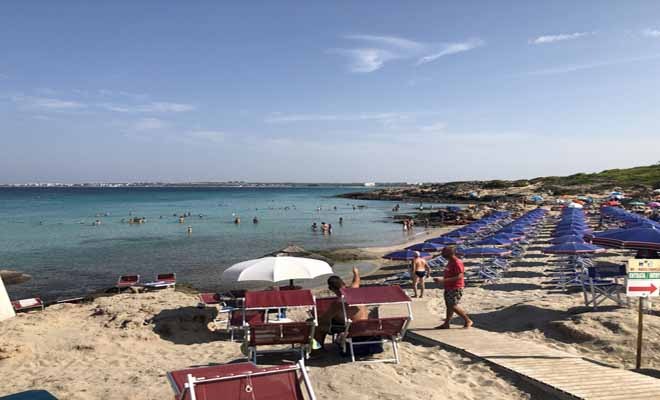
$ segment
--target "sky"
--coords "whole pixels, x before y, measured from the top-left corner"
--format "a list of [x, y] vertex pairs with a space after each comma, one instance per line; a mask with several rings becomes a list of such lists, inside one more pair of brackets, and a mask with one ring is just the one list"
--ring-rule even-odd
[[0, 183], [46, 182], [227, 181], [291, 182], [440, 181], [471, 179], [507, 179], [588, 172], [660, 162], [658, 107], [660, 103], [660, 1], [423, 1], [242, 2], [116, 1], [108, 2], [68, 1], [5, 1], [0, 8]]

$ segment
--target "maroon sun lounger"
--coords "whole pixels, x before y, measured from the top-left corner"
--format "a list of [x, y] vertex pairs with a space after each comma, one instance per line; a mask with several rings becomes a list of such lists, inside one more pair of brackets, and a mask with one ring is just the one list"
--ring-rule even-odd
[[301, 386], [303, 384], [308, 400], [316, 400], [315, 395], [303, 362], [294, 365], [260, 368], [251, 362], [193, 368], [169, 372], [168, 377], [175, 393], [175, 400], [219, 400], [223, 399], [240, 400], [305, 400]]
[[[393, 348], [394, 358], [386, 359], [371, 360], [368, 362], [381, 362], [392, 361], [399, 364], [398, 343], [403, 337], [409, 323], [412, 319], [411, 298], [398, 286], [376, 286], [356, 288], [341, 288], [341, 299], [344, 312], [346, 326], [343, 336], [344, 348], [349, 345], [352, 361], [356, 361], [354, 350], [356, 346], [362, 345], [381, 344], [390, 342]], [[396, 317], [370, 318], [364, 320], [351, 321], [348, 317], [347, 308], [358, 306], [372, 306], [393, 305], [396, 304], [406, 305], [407, 316]], [[365, 338], [377, 338], [373, 340], [359, 340]]]
[[[317, 323], [317, 317], [314, 297], [310, 290], [288, 290], [286, 291], [250, 291], [246, 293], [244, 313], [244, 324], [247, 328], [246, 340], [249, 359], [257, 364], [258, 347], [264, 346], [285, 345], [291, 346], [291, 350], [300, 352], [301, 360], [306, 358], [311, 348], [311, 343]], [[289, 320], [285, 318], [280, 318], [270, 322], [268, 316], [271, 311], [280, 314], [282, 309], [296, 308], [307, 309], [313, 317], [308, 320], [302, 322]], [[252, 322], [248, 321], [249, 312], [261, 311], [265, 313], [264, 321]], [[282, 352], [282, 350], [272, 350], [268, 352]]]
[[13, 308], [15, 312], [24, 312], [37, 309], [44, 310], [44, 304], [41, 298], [32, 298], [17, 300], [11, 302]]
[[140, 281], [140, 275], [123, 275], [118, 278], [118, 280], [116, 286], [116, 287], [120, 293], [122, 289], [123, 289], [138, 285]]

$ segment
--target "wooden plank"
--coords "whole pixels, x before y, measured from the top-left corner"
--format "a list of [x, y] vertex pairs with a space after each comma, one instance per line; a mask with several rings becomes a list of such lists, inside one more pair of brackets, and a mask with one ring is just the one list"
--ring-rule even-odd
[[612, 400], [623, 399], [630, 400], [655, 398], [660, 395], [660, 380], [621, 369], [607, 367], [583, 358], [578, 355], [567, 353], [537, 344], [499, 334], [475, 330], [455, 332], [447, 331], [418, 331], [413, 334], [430, 343], [434, 343], [458, 350], [472, 357], [485, 361], [494, 366], [518, 375], [531, 383], [535, 382], [553, 393], [567, 397], [604, 400]]

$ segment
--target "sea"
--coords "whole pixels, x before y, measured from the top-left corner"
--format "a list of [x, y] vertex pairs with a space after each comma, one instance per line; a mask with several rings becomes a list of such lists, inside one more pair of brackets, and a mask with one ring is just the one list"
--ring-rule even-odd
[[[311, 250], [390, 245], [411, 237], [392, 221], [394, 201], [362, 201], [336, 197], [341, 194], [366, 189], [362, 187], [313, 187], [143, 187], [99, 188], [88, 187], [54, 188], [0, 188], [0, 268], [25, 272], [33, 277], [28, 282], [6, 287], [12, 298], [40, 296], [50, 301], [85, 295], [113, 286], [120, 274], [140, 274], [143, 280], [154, 280], [156, 273], [175, 272], [179, 282], [184, 282], [202, 290], [220, 290], [228, 288], [233, 284], [221, 281], [222, 271], [235, 263], [267, 254], [292, 244]], [[328, 235], [311, 229], [313, 222], [333, 224], [332, 234]], [[401, 203], [399, 213], [411, 212], [420, 204]], [[344, 274], [351, 269], [349, 263], [335, 265], [335, 269]], [[139, 224], [127, 223], [132, 218], [144, 218], [146, 222]], [[186, 216], [182, 224], [179, 218], [182, 214]], [[238, 216], [241, 220], [240, 224], [233, 223]], [[259, 223], [252, 223], [255, 216]]]

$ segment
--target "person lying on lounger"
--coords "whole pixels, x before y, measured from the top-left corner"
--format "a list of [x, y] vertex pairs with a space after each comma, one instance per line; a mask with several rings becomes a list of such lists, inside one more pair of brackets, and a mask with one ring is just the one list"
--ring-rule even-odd
[[[341, 302], [337, 299], [328, 309], [324, 314], [318, 316], [319, 322], [315, 332], [315, 339], [322, 348], [325, 341], [325, 337], [329, 333], [331, 325], [336, 325], [344, 326], [345, 320]], [[368, 312], [365, 306], [357, 306], [355, 307], [349, 307], [347, 311], [348, 313], [347, 318], [353, 321], [368, 319]], [[338, 276], [332, 276], [327, 279], [328, 289], [334, 293], [339, 297], [341, 296], [341, 289], [347, 287], [344, 281]], [[352, 288], [360, 288], [360, 277], [358, 268], [353, 267], [353, 279], [350, 286]]]

